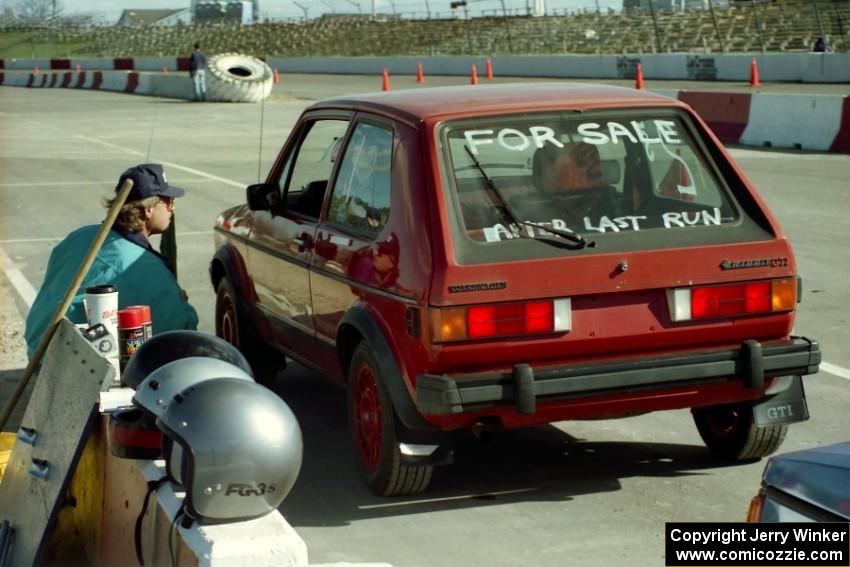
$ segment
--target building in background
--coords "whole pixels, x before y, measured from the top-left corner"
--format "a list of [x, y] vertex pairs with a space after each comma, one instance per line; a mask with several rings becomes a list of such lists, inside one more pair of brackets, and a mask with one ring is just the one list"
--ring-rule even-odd
[[191, 23], [191, 18], [190, 9], [127, 9], [123, 11], [117, 23], [118, 26], [142, 27], [145, 26], [169, 26], [176, 25], [178, 22], [186, 24]]
[[535, 17], [541, 17], [546, 15], [546, 5], [545, 0], [534, 0], [532, 11], [532, 15]]
[[193, 22], [198, 24], [211, 23], [250, 24], [257, 20], [257, 13], [255, 9], [258, 5], [258, 0], [249, 0], [239, 1], [231, 0], [227, 1], [221, 0], [193, 0], [192, 10]]

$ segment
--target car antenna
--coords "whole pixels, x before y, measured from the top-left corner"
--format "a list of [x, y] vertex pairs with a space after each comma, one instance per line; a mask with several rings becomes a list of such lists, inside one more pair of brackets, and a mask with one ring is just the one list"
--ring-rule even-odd
[[158, 103], [155, 103], [150, 135], [147, 147], [145, 158], [145, 163], [149, 162], [155, 131], [158, 113], [159, 105]]
[[263, 136], [264, 116], [264, 105], [265, 97], [261, 98], [260, 112], [259, 143], [258, 160], [258, 164], [257, 183], [261, 183], [260, 182], [262, 163]]

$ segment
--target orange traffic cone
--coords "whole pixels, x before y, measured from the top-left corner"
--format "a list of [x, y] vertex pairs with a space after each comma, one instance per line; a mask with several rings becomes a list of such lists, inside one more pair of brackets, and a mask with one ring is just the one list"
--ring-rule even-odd
[[635, 88], [639, 90], [644, 90], [644, 80], [642, 68], [642, 63], [637, 63], [636, 75]]
[[486, 79], [490, 80], [494, 78], [492, 63], [491, 61], [488, 57], [485, 62], [485, 75]]
[[475, 64], [472, 64], [471, 71], [471, 79], [470, 84], [472, 85], [476, 85], [478, 84], [478, 80], [477, 69]]
[[417, 63], [416, 83], [423, 83], [425, 82], [424, 78], [423, 67], [421, 62]]
[[162, 74], [167, 76], [168, 74], [168, 69], [167, 67], [163, 67], [162, 70]]
[[752, 58], [750, 70], [750, 83], [749, 81], [750, 86], [755, 88], [761, 86], [758, 73], [757, 63], [755, 58]]
[[279, 70], [275, 67], [273, 70], [273, 80], [274, 84], [279, 84], [280, 82]]
[[81, 71], [81, 67], [80, 64], [76, 64], [75, 68], [75, 72], [78, 73], [82, 72]]
[[383, 68], [382, 79], [382, 90], [384, 91], [388, 91], [391, 89], [390, 84], [389, 78], [388, 71], [386, 67]]

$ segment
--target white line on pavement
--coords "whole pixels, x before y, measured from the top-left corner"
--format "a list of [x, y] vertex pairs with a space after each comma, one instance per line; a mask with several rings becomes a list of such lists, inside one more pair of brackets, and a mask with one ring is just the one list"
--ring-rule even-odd
[[16, 266], [3, 249], [0, 249], [0, 263], [7, 278], [27, 306], [31, 306], [37, 294], [35, 289]]
[[[205, 172], [170, 162], [162, 161], [160, 163], [172, 168], [177, 169], [239, 188], [245, 188], [247, 184], [209, 174]], [[94, 138], [83, 135], [78, 135], [79, 138], [108, 147], [126, 152], [135, 155], [144, 156], [143, 152], [120, 146]]]
[[827, 362], [821, 362], [820, 366], [820, 370], [824, 371], [835, 376], [850, 380], [850, 370], [844, 368], [836, 365], [831, 364]]
[[358, 506], [358, 509], [364, 510], [386, 508], [413, 505], [462, 500], [466, 500], [480, 498], [486, 498], [498, 496], [530, 492], [539, 490], [538, 486], [529, 488], [477, 494], [463, 495], [439, 498], [424, 499], [418, 500], [385, 503], [372, 505], [364, 505]]

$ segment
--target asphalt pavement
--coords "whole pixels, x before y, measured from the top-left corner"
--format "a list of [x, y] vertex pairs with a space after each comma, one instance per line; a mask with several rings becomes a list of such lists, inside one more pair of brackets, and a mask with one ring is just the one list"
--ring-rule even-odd
[[[741, 521], [756, 490], [765, 461], [728, 466], [710, 459], [686, 411], [664, 412], [619, 420], [561, 423], [497, 435], [489, 445], [463, 434], [457, 437], [457, 463], [437, 470], [430, 491], [412, 498], [379, 498], [371, 495], [358, 479], [345, 426], [344, 393], [292, 363], [279, 377], [275, 389], [297, 414], [305, 437], [304, 465], [296, 487], [279, 509], [308, 544], [311, 562], [386, 561], [398, 567], [463, 566], [662, 565], [664, 523], [670, 521]], [[36, 289], [40, 286], [50, 249], [74, 227], [102, 220], [105, 212], [99, 200], [112, 192], [119, 173], [128, 166], [147, 161], [163, 162], [171, 182], [189, 191], [176, 207], [180, 280], [200, 314], [202, 331], [212, 332], [214, 295], [206, 273], [213, 250], [212, 224], [218, 211], [244, 201], [244, 187], [264, 175], [309, 99], [380, 87], [380, 77], [284, 75], [272, 98], [263, 105], [203, 104], [109, 93], [56, 89], [0, 88], [0, 344], [0, 398], [6, 395], [23, 367], [22, 322]], [[795, 248], [804, 291], [796, 326], [797, 333], [820, 339], [828, 370], [805, 379], [812, 420], [791, 427], [782, 452], [846, 440], [850, 430], [846, 408], [850, 388], [849, 313], [850, 298], [850, 220], [850, 155], [732, 148], [732, 153], [780, 220]], [[414, 81], [411, 77], [390, 77], [394, 89]], [[440, 82], [426, 75], [426, 86]], [[445, 84], [464, 84], [455, 76]]]

